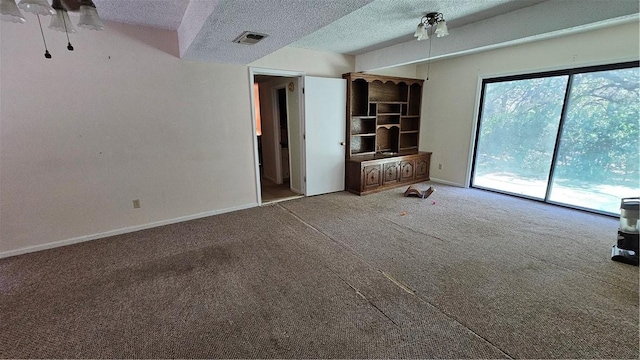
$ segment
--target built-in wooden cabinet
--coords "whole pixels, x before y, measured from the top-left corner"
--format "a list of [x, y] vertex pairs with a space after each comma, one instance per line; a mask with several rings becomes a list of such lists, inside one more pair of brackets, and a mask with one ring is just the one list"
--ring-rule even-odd
[[346, 189], [359, 195], [429, 179], [429, 166], [431, 153], [418, 153], [420, 130], [420, 116], [423, 80], [358, 73], [350, 73], [342, 75], [347, 81], [347, 116]]
[[418, 145], [420, 126], [420, 114], [423, 80], [373, 75], [358, 73], [343, 74], [348, 83], [347, 98], [347, 108], [348, 118], [347, 135], [348, 148], [347, 157], [380, 153], [395, 153], [418, 150]]
[[429, 180], [429, 167], [431, 152], [419, 152], [413, 154], [389, 157], [382, 157], [373, 155], [361, 156], [354, 156], [346, 160], [346, 189], [351, 192], [356, 194], [363, 195], [392, 188]]

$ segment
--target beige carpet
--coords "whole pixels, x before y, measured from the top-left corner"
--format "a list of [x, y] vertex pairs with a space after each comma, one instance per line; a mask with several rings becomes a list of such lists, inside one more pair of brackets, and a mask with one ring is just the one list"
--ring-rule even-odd
[[429, 199], [403, 198], [401, 188], [361, 197], [346, 193], [310, 197], [26, 255], [0, 260], [0, 357], [9, 358], [502, 358], [638, 358], [638, 268], [609, 260], [609, 251], [615, 240], [618, 220], [477, 190], [434, 185], [438, 189]]

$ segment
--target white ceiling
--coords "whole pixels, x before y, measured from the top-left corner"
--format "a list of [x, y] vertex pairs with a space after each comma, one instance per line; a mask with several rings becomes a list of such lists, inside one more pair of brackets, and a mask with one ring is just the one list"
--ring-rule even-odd
[[[363, 6], [372, 0], [217, 0], [217, 4], [186, 51], [181, 43], [182, 58], [191, 60], [246, 64], [256, 60], [330, 24], [336, 20]], [[257, 44], [248, 46], [231, 42], [245, 31], [250, 31], [269, 35]], [[184, 17], [182, 26], [190, 19]]]
[[422, 16], [429, 12], [441, 12], [451, 29], [491, 17], [540, 3], [546, 0], [401, 0], [377, 0], [341, 18], [329, 25], [295, 42], [292, 46], [355, 55], [382, 48], [391, 45], [412, 40], [416, 25]]
[[100, 17], [105, 20], [164, 29], [177, 30], [181, 23], [187, 7], [189, 0], [93, 0], [99, 12]]
[[[401, 49], [417, 56], [405, 56], [401, 62], [408, 63], [422, 60], [424, 45], [414, 41], [412, 35], [419, 20], [425, 13], [435, 11], [443, 13], [452, 36], [436, 41], [458, 37], [448, 45], [451, 55], [464, 53], [474, 49], [484, 49], [501, 44], [513, 44], [519, 41], [529, 41], [563, 34], [626, 21], [638, 21], [638, 0], [94, 0], [102, 19], [178, 31], [181, 58], [191, 60], [230, 63], [247, 64], [285, 46], [289, 46], [354, 55], [362, 59], [363, 69], [388, 66], [394, 53]], [[268, 34], [260, 43], [248, 46], [231, 42], [245, 30]], [[500, 26], [486, 26], [491, 22]], [[476, 33], [482, 29], [482, 36]]]

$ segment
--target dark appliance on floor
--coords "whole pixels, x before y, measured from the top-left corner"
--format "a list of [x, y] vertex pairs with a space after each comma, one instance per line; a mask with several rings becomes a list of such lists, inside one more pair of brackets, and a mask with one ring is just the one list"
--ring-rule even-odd
[[621, 205], [620, 226], [618, 230], [617, 244], [612, 247], [612, 260], [634, 265], [638, 266], [639, 262], [639, 244], [640, 224], [639, 220], [640, 212], [640, 198], [622, 198]]

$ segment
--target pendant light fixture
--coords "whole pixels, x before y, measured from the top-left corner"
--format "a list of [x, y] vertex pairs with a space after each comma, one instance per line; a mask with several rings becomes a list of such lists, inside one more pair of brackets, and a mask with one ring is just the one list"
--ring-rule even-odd
[[50, 29], [58, 31], [65, 32], [67, 37], [68, 42], [67, 49], [72, 52], [74, 49], [70, 42], [68, 33], [75, 33], [76, 31], [71, 22], [66, 9], [61, 4], [60, 0], [53, 0], [52, 6], [55, 10], [56, 14], [52, 16], [51, 22], [49, 26]]
[[0, 0], [0, 20], [9, 22], [18, 23], [25, 23], [26, 20], [17, 5], [15, 0]]
[[53, 8], [48, 2], [47, 0], [21, 0], [17, 7], [25, 11], [33, 14], [47, 16], [56, 14]]
[[[435, 34], [439, 38], [449, 35], [447, 25], [442, 13], [436, 12], [430, 12], [423, 16], [416, 28], [414, 35], [418, 41], [429, 39], [427, 63], [427, 75], [426, 80], [429, 80], [429, 73], [431, 54], [431, 38]], [[429, 35], [429, 30], [432, 29], [431, 37]]]
[[[26, 19], [20, 10], [36, 15], [45, 47], [45, 58], [49, 59], [52, 57], [48, 50], [40, 16], [53, 16], [48, 29], [64, 32], [66, 33], [68, 43], [67, 48], [70, 52], [74, 50], [69, 38], [69, 33], [75, 33], [76, 31], [70, 20], [68, 11], [80, 11], [80, 18], [77, 26], [92, 30], [104, 30], [104, 24], [100, 18], [93, 0], [21, 0], [16, 5], [16, 0], [0, 0], [0, 21], [19, 23], [25, 23]], [[54, 3], [49, 5], [49, 1]]]
[[92, 30], [104, 30], [104, 24], [98, 15], [96, 7], [92, 0], [80, 0], [80, 19], [77, 26], [84, 28]]
[[25, 11], [36, 15], [37, 17], [45, 49], [45, 53], [44, 55], [46, 59], [51, 59], [52, 57], [48, 50], [40, 18], [40, 15], [47, 16], [54, 15], [56, 12], [46, 0], [21, 0], [17, 7]]
[[38, 21], [45, 48], [45, 52], [44, 57], [47, 59], [51, 59], [52, 57], [52, 56], [49, 52], [46, 44], [46, 40], [45, 39], [39, 14], [35, 15], [37, 16]]
[[435, 12], [431, 12], [423, 16], [417, 26], [416, 30], [414, 34], [418, 41], [429, 39], [428, 32], [428, 28], [435, 28], [435, 33], [437, 37], [443, 37], [449, 35], [447, 25], [442, 13]]

